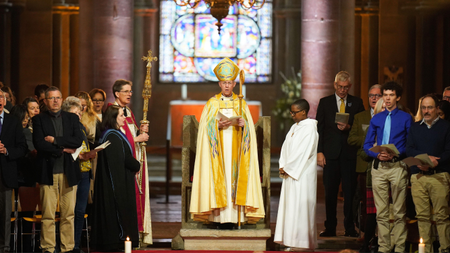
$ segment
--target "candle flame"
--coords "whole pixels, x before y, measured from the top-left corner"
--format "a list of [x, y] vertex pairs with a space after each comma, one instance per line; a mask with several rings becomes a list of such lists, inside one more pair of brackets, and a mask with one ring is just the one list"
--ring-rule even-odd
[[130, 241], [130, 238], [128, 237], [125, 239], [128, 241]]
[[423, 239], [421, 237], [420, 239], [420, 244], [424, 243], [423, 242]]

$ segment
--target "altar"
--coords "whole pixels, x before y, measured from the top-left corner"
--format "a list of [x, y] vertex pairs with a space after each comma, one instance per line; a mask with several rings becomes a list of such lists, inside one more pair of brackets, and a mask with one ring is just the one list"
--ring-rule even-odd
[[[208, 101], [188, 100], [174, 100], [169, 103], [169, 111], [167, 129], [167, 140], [171, 140], [170, 147], [177, 147], [181, 148], [183, 145], [183, 117], [186, 115], [194, 115], [198, 122], [199, 121], [204, 107]], [[262, 114], [262, 109], [260, 101], [246, 101], [252, 116], [253, 122], [256, 123]]]

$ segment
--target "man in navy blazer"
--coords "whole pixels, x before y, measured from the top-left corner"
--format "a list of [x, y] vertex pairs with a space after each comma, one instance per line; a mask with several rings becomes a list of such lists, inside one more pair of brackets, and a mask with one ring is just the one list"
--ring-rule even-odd
[[[341, 71], [336, 75], [334, 84], [335, 92], [334, 94], [321, 99], [318, 106], [316, 117], [318, 124], [319, 141], [318, 146], [317, 162], [319, 166], [323, 167], [323, 181], [325, 189], [326, 213], [325, 230], [320, 233], [320, 237], [325, 237], [336, 236], [336, 230], [337, 222], [336, 213], [338, 192], [341, 181], [344, 194], [344, 218], [345, 236], [355, 237], [359, 236], [354, 227], [352, 206], [356, 187], [356, 157], [357, 149], [347, 143], [348, 136], [353, 123], [354, 115], [365, 110], [362, 100], [360, 98], [349, 95], [348, 90], [352, 87], [350, 75], [347, 71]], [[336, 115], [339, 112], [344, 112], [349, 114], [348, 124], [335, 123]]]
[[11, 220], [12, 204], [12, 188], [18, 188], [18, 178], [17, 165], [16, 161], [22, 157], [24, 157], [27, 151], [27, 145], [20, 120], [13, 116], [5, 113], [4, 108], [6, 102], [2, 92], [0, 89], [0, 253], [7, 252], [10, 250]]
[[41, 248], [43, 252], [54, 252], [56, 244], [55, 235], [55, 214], [59, 198], [60, 214], [60, 230], [61, 252], [68, 252], [73, 250], [74, 246], [74, 212], [76, 200], [76, 196], [77, 184], [81, 177], [81, 172], [77, 159], [73, 159], [71, 154], [82, 145], [83, 137], [79, 125], [79, 119], [77, 115], [67, 112], [61, 110], [62, 100], [62, 96], [57, 87], [52, 86], [46, 90], [44, 101], [48, 110], [40, 114], [33, 117], [33, 142], [37, 151], [37, 165], [39, 176], [38, 181], [40, 185], [40, 195], [42, 207]]

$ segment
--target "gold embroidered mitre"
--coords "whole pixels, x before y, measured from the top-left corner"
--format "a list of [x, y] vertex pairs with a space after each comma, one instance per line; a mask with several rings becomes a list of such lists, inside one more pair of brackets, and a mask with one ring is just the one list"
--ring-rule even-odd
[[228, 58], [225, 58], [221, 61], [220, 61], [218, 65], [214, 68], [214, 72], [219, 81], [234, 81], [236, 78], [239, 72], [239, 68], [233, 61]]

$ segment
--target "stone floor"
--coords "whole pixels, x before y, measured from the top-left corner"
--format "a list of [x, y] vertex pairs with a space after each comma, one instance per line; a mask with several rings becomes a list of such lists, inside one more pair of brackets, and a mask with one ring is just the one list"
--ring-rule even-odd
[[[169, 203], [165, 203], [166, 197], [163, 193], [152, 194], [151, 199], [152, 222], [153, 230], [154, 245], [150, 245], [147, 250], [163, 249], [170, 249], [171, 239], [177, 235], [181, 227], [181, 195], [169, 195]], [[357, 238], [350, 238], [342, 236], [344, 234], [343, 219], [343, 201], [338, 201], [338, 218], [337, 237], [327, 238], [323, 238], [319, 237], [319, 248], [315, 251], [336, 251], [347, 248], [358, 249], [360, 244]], [[157, 156], [149, 156], [150, 180], [155, 184], [160, 183], [165, 181], [165, 157]], [[316, 218], [318, 234], [323, 228], [323, 222], [325, 218], [325, 214], [324, 191], [322, 183], [322, 171], [319, 166], [318, 171], [317, 210]], [[279, 189], [273, 189], [271, 199], [271, 223], [272, 235], [274, 231], [278, 208], [279, 193]], [[271, 176], [272, 188], [277, 185], [279, 187], [281, 180], [278, 175], [277, 157], [272, 157]], [[172, 161], [173, 170], [172, 177], [172, 182], [181, 182], [181, 161], [175, 157]], [[268, 250], [280, 250], [278, 246], [268, 242]], [[176, 192], [177, 189], [170, 189], [170, 192]]]

